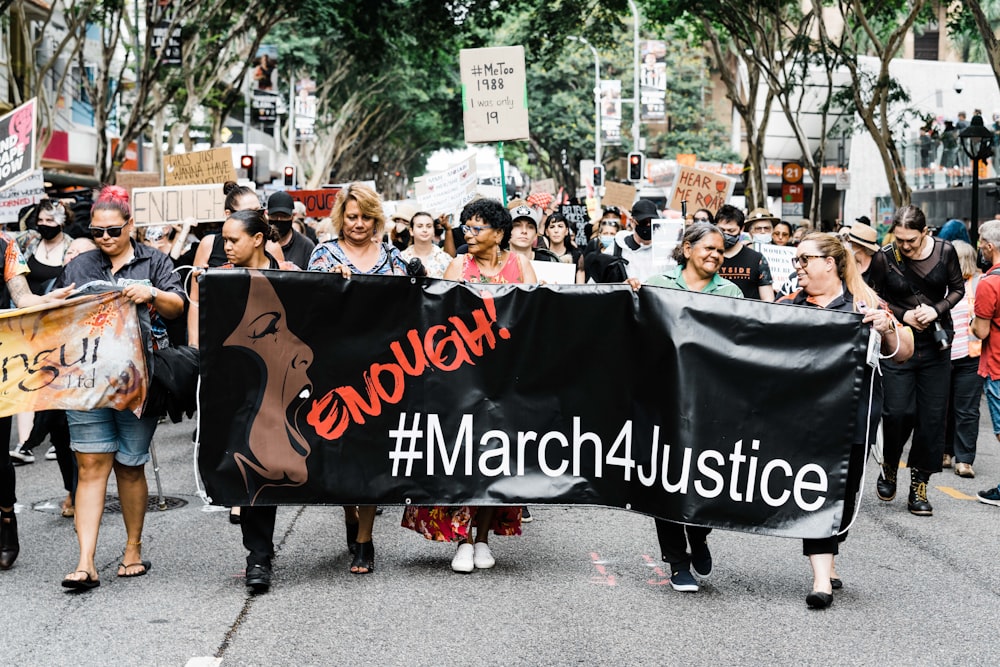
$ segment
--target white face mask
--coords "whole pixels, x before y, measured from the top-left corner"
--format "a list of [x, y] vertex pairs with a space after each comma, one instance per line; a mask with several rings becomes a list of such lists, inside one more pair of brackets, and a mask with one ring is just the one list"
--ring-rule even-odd
[[758, 233], [753, 235], [753, 242], [758, 243], [764, 244], [768, 244], [772, 243], [772, 235], [768, 233]]

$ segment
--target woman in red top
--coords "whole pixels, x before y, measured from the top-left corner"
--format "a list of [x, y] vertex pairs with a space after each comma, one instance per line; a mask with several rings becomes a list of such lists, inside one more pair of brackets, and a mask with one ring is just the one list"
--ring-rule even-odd
[[[469, 252], [459, 255], [453, 260], [444, 274], [445, 279], [497, 284], [538, 282], [529, 260], [507, 248], [512, 226], [510, 214], [500, 202], [482, 198], [469, 204], [462, 211], [461, 222]], [[411, 507], [404, 511], [402, 526], [415, 531], [432, 540], [459, 542], [459, 547], [452, 561], [452, 569], [457, 572], [468, 573], [477, 568], [486, 569], [493, 567], [495, 561], [488, 545], [489, 530], [501, 535], [519, 535], [521, 531], [521, 507], [468, 506], [456, 507]], [[472, 528], [473, 523], [478, 528], [474, 541]]]

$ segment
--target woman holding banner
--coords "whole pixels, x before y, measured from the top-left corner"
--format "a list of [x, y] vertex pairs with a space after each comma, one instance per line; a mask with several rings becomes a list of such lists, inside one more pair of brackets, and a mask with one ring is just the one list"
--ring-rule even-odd
[[[476, 283], [504, 284], [517, 283], [536, 283], [537, 279], [529, 261], [524, 256], [507, 249], [513, 225], [510, 213], [499, 201], [488, 199], [478, 199], [466, 205], [461, 214], [462, 229], [469, 253], [459, 255], [452, 261], [444, 275], [444, 279]], [[412, 506], [405, 509], [401, 525], [421, 534], [430, 540], [460, 543], [450, 566], [455, 572], [468, 573], [476, 569], [491, 569], [496, 564], [487, 541], [490, 530], [499, 535], [521, 535], [522, 508], [507, 506], [416, 507]], [[477, 529], [473, 540], [473, 524]]]
[[[79, 466], [75, 521], [80, 551], [76, 568], [61, 582], [66, 589], [89, 590], [100, 584], [94, 558], [109, 476], [114, 469], [126, 532], [126, 546], [117, 571], [117, 577], [144, 576], [152, 565], [141, 557], [142, 532], [148, 497], [144, 465], [149, 459], [149, 448], [158, 420], [158, 414], [148, 412], [138, 418], [131, 411], [104, 408], [86, 411], [67, 411], [72, 447]], [[134, 226], [127, 192], [121, 187], [105, 186], [92, 207], [90, 230], [100, 252], [83, 253], [67, 264], [56, 285], [106, 280], [119, 286], [123, 295], [148, 311], [150, 327], [141, 331], [147, 351], [170, 346], [163, 319], [175, 319], [183, 314], [185, 302], [184, 291], [168, 256], [130, 239]]]
[[[710, 222], [696, 222], [687, 227], [680, 242], [674, 249], [674, 258], [677, 264], [669, 273], [651, 276], [645, 284], [737, 298], [743, 298], [742, 290], [732, 282], [718, 276], [718, 269], [723, 264], [724, 240], [721, 230]], [[700, 526], [687, 525], [656, 518], [655, 524], [663, 561], [670, 564], [670, 583], [674, 590], [685, 592], [698, 592], [699, 586], [691, 572], [691, 568], [701, 578], [707, 578], [712, 570], [712, 558], [706, 539], [712, 529]], [[637, 278], [629, 278], [626, 282], [635, 290], [640, 289], [641, 283]]]
[[[308, 270], [338, 274], [348, 280], [352, 274], [408, 276], [407, 265], [398, 249], [391, 245], [381, 243], [386, 221], [379, 194], [362, 183], [353, 183], [339, 192], [331, 214], [335, 238], [315, 247], [309, 262]], [[377, 507], [371, 506], [344, 506], [348, 548], [354, 556], [350, 569], [352, 574], [366, 574], [374, 571], [375, 565], [372, 533]]]
[[[793, 263], [797, 272], [799, 290], [782, 298], [782, 303], [864, 314], [862, 323], [868, 324], [880, 335], [882, 355], [891, 357], [894, 363], [901, 364], [913, 355], [913, 336], [908, 327], [899, 326], [889, 308], [864, 281], [852, 255], [836, 235], [820, 232], [809, 232], [797, 247]], [[832, 589], [842, 587], [842, 581], [837, 577], [834, 562], [839, 543], [846, 539], [846, 528], [855, 516], [857, 498], [849, 492], [845, 500], [843, 532], [826, 538], [803, 540], [803, 554], [809, 557], [814, 579], [811, 593], [805, 599], [810, 608], [826, 608], [833, 602]], [[882, 393], [881, 376], [866, 365], [866, 386], [871, 387], [870, 404], [862, 399], [859, 404], [851, 456], [847, 476], [847, 489], [859, 487], [869, 446], [874, 442], [877, 424], [881, 413]]]

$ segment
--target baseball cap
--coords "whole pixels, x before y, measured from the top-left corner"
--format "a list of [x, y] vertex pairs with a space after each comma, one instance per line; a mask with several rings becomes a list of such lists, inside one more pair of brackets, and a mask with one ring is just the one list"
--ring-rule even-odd
[[509, 203], [508, 208], [513, 222], [521, 218], [525, 218], [531, 220], [537, 228], [541, 221], [542, 215], [541, 211], [531, 206], [525, 200], [517, 199]]
[[290, 195], [283, 191], [278, 191], [269, 196], [267, 203], [267, 210], [268, 214], [283, 214], [291, 216], [294, 214], [294, 201]]
[[636, 222], [641, 223], [660, 217], [659, 213], [655, 205], [652, 201], [645, 199], [640, 199], [632, 206], [631, 215]]

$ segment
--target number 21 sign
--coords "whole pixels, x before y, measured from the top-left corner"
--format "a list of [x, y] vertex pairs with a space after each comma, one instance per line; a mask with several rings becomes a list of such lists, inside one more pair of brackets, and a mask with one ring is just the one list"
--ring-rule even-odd
[[523, 46], [502, 47], [460, 50], [460, 60], [465, 141], [469, 143], [484, 143], [528, 139], [529, 132], [524, 51]]

